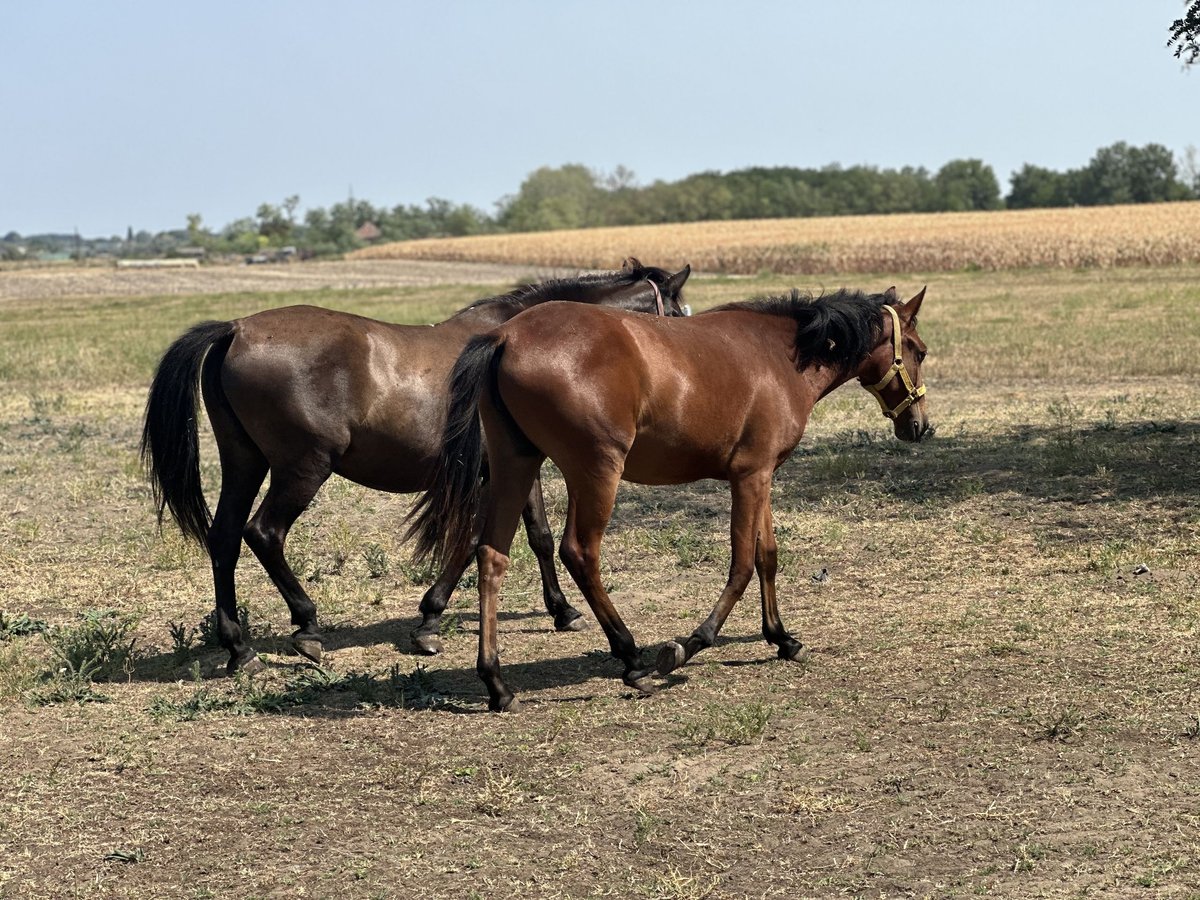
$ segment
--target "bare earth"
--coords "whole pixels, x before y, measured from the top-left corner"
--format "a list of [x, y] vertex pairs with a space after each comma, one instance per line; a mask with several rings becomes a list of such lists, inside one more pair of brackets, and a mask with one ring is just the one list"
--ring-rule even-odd
[[[287, 555], [319, 607], [330, 643], [320, 669], [288, 652], [288, 611], [252, 555], [242, 554], [237, 586], [267, 671], [252, 679], [224, 678], [225, 653], [204, 646], [196, 628], [213, 604], [209, 560], [168, 526], [160, 536], [136, 450], [152, 364], [171, 337], [200, 317], [242, 315], [277, 299], [257, 293], [362, 288], [344, 307], [401, 314], [431, 293], [449, 311], [475, 290], [379, 291], [390, 286], [511, 283], [550, 273], [522, 267], [400, 262], [356, 262], [173, 271], [0, 270], [0, 818], [0, 898], [627, 898], [637, 900], [786, 897], [1200, 898], [1200, 465], [1200, 280], [1193, 269], [933, 274], [921, 321], [936, 439], [917, 448], [895, 442], [872, 397], [849, 385], [818, 405], [804, 442], [777, 474], [772, 498], [780, 549], [780, 608], [786, 623], [814, 652], [803, 665], [779, 661], [761, 638], [757, 590], [752, 584], [714, 646], [641, 698], [622, 685], [600, 630], [558, 635], [543, 612], [533, 557], [518, 539], [500, 613], [504, 674], [524, 705], [518, 715], [490, 715], [475, 670], [477, 613], [473, 572], [453, 600], [441, 657], [415, 657], [407, 639], [429, 574], [411, 563], [399, 526], [412, 501], [331, 479], [292, 531]], [[728, 486], [703, 483], [675, 488], [623, 487], [604, 545], [603, 577], [620, 612], [645, 648], [687, 633], [710, 611], [728, 572]], [[60, 694], [62, 666], [43, 637], [10, 630], [23, 614], [66, 632], [100, 608], [135, 620], [133, 661], [80, 697]], [[696, 278], [688, 299], [701, 308], [798, 282]], [[201, 448], [206, 495], [214, 502], [220, 476], [206, 423]], [[561, 529], [566, 491], [547, 466], [550, 523]]]

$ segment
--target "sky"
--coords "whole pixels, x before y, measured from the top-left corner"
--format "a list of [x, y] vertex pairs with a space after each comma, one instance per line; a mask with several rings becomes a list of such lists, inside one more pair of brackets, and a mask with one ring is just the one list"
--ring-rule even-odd
[[1118, 142], [1163, 144], [1178, 155], [1200, 143], [1200, 65], [1186, 70], [1165, 47], [1168, 26], [1186, 8], [1182, 0], [1007, 0], [997, 3], [919, 0], [834, 3], [691, 0], [438, 2], [215, 0], [193, 3], [0, 0], [0, 233], [78, 232], [88, 237], [182, 228], [194, 212], [212, 229], [298, 194], [301, 211], [355, 197], [386, 207], [439, 197], [491, 211], [537, 167], [581, 163], [604, 174], [624, 165], [643, 183], [754, 166], [922, 166], [934, 172], [951, 159], [977, 158], [992, 166], [1006, 194], [1010, 175], [1028, 162], [1060, 171], [1084, 166], [1099, 148]]

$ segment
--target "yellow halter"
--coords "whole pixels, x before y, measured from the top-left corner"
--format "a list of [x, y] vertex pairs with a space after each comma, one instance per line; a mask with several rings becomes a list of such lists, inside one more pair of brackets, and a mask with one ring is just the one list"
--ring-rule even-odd
[[[893, 322], [893, 336], [894, 362], [881, 381], [873, 385], [865, 385], [866, 389], [876, 396], [879, 401], [884, 415], [894, 420], [914, 402], [926, 393], [925, 385], [916, 388], [903, 362], [900, 318], [895, 308], [890, 305], [884, 305], [883, 309], [891, 315]], [[898, 373], [907, 392], [906, 396], [893, 408], [889, 408], [881, 393], [890, 384]]]

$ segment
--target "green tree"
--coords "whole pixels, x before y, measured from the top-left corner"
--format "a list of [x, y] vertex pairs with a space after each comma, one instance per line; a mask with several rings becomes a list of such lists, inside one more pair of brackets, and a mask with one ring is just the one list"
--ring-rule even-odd
[[1190, 190], [1178, 180], [1178, 172], [1171, 152], [1160, 144], [1149, 144], [1141, 148], [1133, 147], [1124, 142], [1118, 142], [1097, 152], [1082, 173], [1079, 201], [1087, 205], [1155, 202], [1184, 199], [1190, 195]]
[[1068, 173], [1063, 173], [1026, 163], [1018, 172], [1014, 173], [1010, 181], [1010, 192], [1006, 199], [1007, 206], [1014, 209], [1023, 208], [1063, 207], [1072, 205], [1076, 202], [1072, 192], [1073, 182], [1077, 180]]
[[1168, 48], [1174, 47], [1174, 56], [1188, 65], [1196, 63], [1200, 58], [1200, 0], [1192, 0], [1183, 17], [1173, 21], [1169, 31]]
[[290, 240], [293, 225], [284, 210], [269, 203], [261, 203], [256, 212], [258, 234], [267, 239], [268, 245], [282, 246]]
[[530, 174], [523, 182], [516, 196], [503, 203], [498, 219], [504, 228], [513, 232], [579, 228], [594, 224], [601, 210], [601, 189], [598, 185], [596, 174], [581, 164], [568, 164], [557, 168], [543, 167]]
[[950, 211], [984, 210], [1001, 208], [999, 185], [993, 169], [978, 159], [966, 159], [947, 162], [934, 177], [939, 209]]

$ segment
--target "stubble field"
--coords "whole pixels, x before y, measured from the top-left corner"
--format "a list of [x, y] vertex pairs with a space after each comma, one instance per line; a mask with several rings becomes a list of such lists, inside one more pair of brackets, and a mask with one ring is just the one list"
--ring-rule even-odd
[[[916, 447], [896, 443], [873, 398], [849, 385], [820, 404], [806, 439], [777, 475], [773, 497], [781, 552], [780, 605], [786, 623], [814, 652], [804, 665], [779, 662], [761, 638], [754, 586], [732, 614], [719, 643], [643, 699], [622, 686], [600, 630], [557, 635], [542, 612], [533, 558], [520, 544], [502, 603], [501, 640], [506, 676], [524, 704], [517, 716], [490, 715], [474, 671], [476, 615], [472, 575], [455, 597], [442, 657], [414, 657], [407, 642], [426, 578], [398, 539], [410, 501], [331, 480], [293, 531], [288, 554], [319, 606], [332, 645], [321, 668], [286, 654], [287, 609], [252, 557], [243, 555], [238, 587], [268, 672], [251, 680], [223, 678], [224, 653], [205, 647], [200, 622], [212, 606], [208, 559], [169, 530], [160, 536], [135, 453], [146, 386], [159, 353], [188, 324], [301, 301], [398, 321], [433, 321], [512, 282], [453, 268], [415, 285], [396, 262], [366, 277], [351, 263], [323, 267], [319, 283], [245, 284], [245, 269], [200, 271], [201, 282], [79, 282], [47, 295], [20, 273], [0, 273], [0, 578], [0, 897], [824, 897], [828, 896], [1195, 897], [1200, 878], [1200, 694], [1197, 684], [1200, 403], [1200, 273], [1192, 267], [906, 275], [901, 295], [930, 284], [921, 322], [935, 440]], [[707, 613], [726, 578], [728, 493], [723, 483], [675, 488], [623, 488], [605, 546], [604, 577], [625, 620], [647, 648], [690, 631]], [[790, 288], [887, 287], [895, 278], [695, 276], [686, 298], [697, 308]], [[560, 528], [566, 501], [560, 480], [547, 474], [552, 523]], [[88, 670], [105, 635], [116, 665]], [[220, 478], [203, 428], [208, 495]]]

